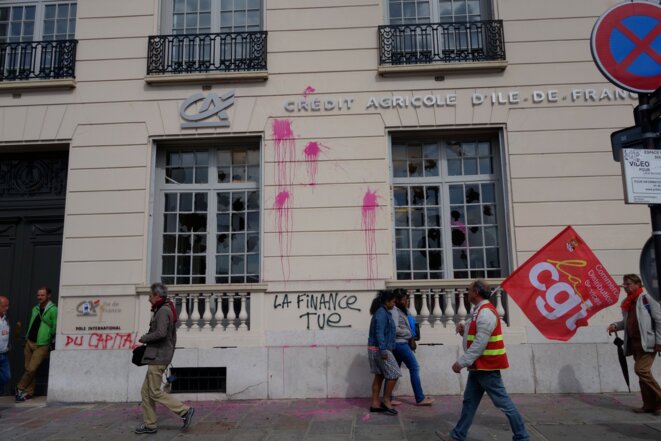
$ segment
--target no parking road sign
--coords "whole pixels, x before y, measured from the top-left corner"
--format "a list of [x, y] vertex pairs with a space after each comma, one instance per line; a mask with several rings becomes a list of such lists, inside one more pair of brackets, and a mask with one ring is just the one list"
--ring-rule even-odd
[[601, 72], [609, 81], [626, 90], [637, 93], [651, 93], [661, 85], [661, 5], [643, 1], [634, 1], [619, 4], [606, 11], [596, 22], [591, 35], [591, 49], [594, 61]]

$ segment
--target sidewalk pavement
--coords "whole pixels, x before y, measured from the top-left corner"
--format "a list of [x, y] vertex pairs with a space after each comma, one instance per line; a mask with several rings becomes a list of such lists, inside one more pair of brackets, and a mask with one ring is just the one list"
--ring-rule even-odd
[[[418, 441], [436, 440], [434, 430], [449, 431], [458, 418], [462, 401], [461, 396], [437, 396], [432, 407], [417, 407], [411, 404], [412, 398], [404, 398], [397, 417], [369, 412], [369, 399], [322, 399], [223, 401], [192, 402], [196, 410], [192, 427], [186, 433], [180, 430], [181, 420], [159, 405], [158, 414], [160, 425], [157, 435], [134, 435], [133, 430], [141, 421], [141, 409], [138, 403], [56, 404], [47, 404], [43, 396], [24, 403], [13, 403], [13, 397], [0, 397], [0, 440], [42, 441], [105, 440], [147, 440], [282, 441], [312, 440], [317, 441], [361, 440], [395, 441], [399, 440]], [[661, 440], [661, 417], [650, 414], [635, 414], [630, 410], [641, 405], [640, 395], [636, 393], [626, 394], [512, 395], [513, 399], [524, 417], [533, 441], [567, 440], [572, 441]], [[506, 417], [484, 397], [468, 439], [475, 441], [504, 441], [512, 438]]]

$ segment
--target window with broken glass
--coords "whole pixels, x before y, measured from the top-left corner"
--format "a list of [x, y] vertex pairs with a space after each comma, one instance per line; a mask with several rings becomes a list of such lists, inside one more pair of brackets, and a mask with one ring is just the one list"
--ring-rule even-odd
[[159, 188], [157, 204], [158, 260], [154, 269], [165, 284], [257, 283], [260, 278], [260, 150], [256, 142], [239, 143], [221, 147], [177, 148], [173, 147], [161, 150], [157, 158], [157, 177]]
[[393, 200], [394, 214], [396, 275], [398, 280], [423, 279], [497, 278], [505, 275], [504, 218], [497, 144], [494, 138], [477, 138], [473, 137], [435, 141], [411, 141], [393, 138], [392, 145]]

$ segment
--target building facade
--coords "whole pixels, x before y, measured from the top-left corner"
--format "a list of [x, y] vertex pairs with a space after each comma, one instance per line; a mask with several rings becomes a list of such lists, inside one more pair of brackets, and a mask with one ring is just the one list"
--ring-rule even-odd
[[[0, 224], [4, 291], [11, 297], [13, 320], [25, 322], [38, 285], [53, 284], [60, 310], [56, 349], [51, 355], [47, 389], [49, 401], [137, 401], [144, 370], [130, 364], [130, 350], [149, 324], [148, 286], [155, 280], [168, 284], [181, 316], [174, 366], [180, 379], [172, 387], [190, 397], [267, 398], [368, 396], [371, 383], [365, 348], [371, 299], [380, 288], [408, 288], [422, 333], [419, 357], [424, 388], [430, 394], [458, 394], [465, 381], [449, 369], [461, 349], [453, 324], [467, 317], [466, 288], [470, 279], [485, 278], [495, 286], [568, 224], [581, 234], [614, 277], [638, 271], [640, 249], [651, 233], [647, 206], [624, 204], [619, 163], [612, 160], [609, 133], [632, 124], [637, 96], [614, 87], [603, 78], [590, 57], [589, 38], [594, 21], [617, 1], [431, 0], [83, 0], [0, 0]], [[601, 312], [567, 344], [545, 340], [504, 292], [496, 292], [493, 300], [507, 325], [505, 332], [512, 368], [505, 375], [510, 392], [606, 392], [626, 389], [604, 326], [620, 315], [617, 305]], [[400, 382], [400, 394], [409, 392], [408, 380]]]

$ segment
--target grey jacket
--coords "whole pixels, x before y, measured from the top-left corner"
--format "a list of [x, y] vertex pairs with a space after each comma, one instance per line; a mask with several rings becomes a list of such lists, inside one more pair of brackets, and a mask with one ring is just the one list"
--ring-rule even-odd
[[[638, 297], [635, 305], [641, 338], [641, 343], [645, 352], [654, 352], [655, 344], [661, 344], [661, 305], [652, 297], [645, 292]], [[627, 311], [622, 310], [623, 320], [614, 323], [618, 330], [624, 330], [624, 349], [625, 355], [633, 355], [629, 347], [628, 349], [628, 336], [626, 330], [626, 324], [628, 315]], [[643, 301], [644, 297], [649, 308], [649, 312]], [[652, 328], [652, 320], [656, 323], [654, 331]]]
[[171, 363], [176, 345], [176, 328], [173, 314], [167, 302], [153, 313], [150, 323], [149, 332], [141, 337], [139, 341], [147, 345], [142, 361], [144, 364], [153, 365], [166, 365]]

